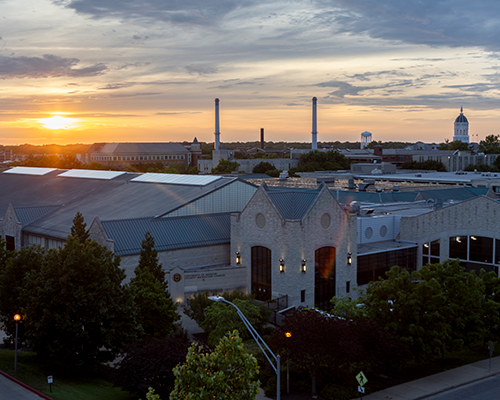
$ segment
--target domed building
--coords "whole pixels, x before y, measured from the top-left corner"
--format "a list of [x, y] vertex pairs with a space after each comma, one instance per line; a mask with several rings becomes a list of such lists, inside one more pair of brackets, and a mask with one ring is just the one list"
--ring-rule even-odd
[[467, 119], [463, 113], [463, 107], [461, 107], [460, 114], [455, 120], [454, 125], [454, 132], [453, 141], [460, 141], [465, 143], [469, 143], [469, 123]]

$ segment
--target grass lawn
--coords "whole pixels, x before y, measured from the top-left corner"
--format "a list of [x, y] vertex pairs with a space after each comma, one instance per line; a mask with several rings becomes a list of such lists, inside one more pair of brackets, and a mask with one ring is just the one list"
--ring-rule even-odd
[[[131, 395], [117, 387], [113, 387], [111, 383], [97, 377], [95, 372], [87, 372], [65, 364], [40, 360], [34, 353], [28, 352], [18, 352], [18, 357], [17, 374], [14, 376], [14, 351], [8, 350], [0, 349], [0, 370], [1, 370], [39, 391], [56, 400], [94, 400], [98, 399], [115, 400], [138, 400], [139, 395]], [[53, 375], [52, 393], [49, 392], [49, 385], [46, 380], [49, 375]]]

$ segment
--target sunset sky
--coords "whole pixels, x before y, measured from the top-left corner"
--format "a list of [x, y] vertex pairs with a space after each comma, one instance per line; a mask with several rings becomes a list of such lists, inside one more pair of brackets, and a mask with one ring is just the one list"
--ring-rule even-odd
[[214, 98], [221, 99], [221, 142], [259, 140], [259, 128], [265, 128], [266, 141], [311, 141], [311, 97], [318, 97], [318, 141], [359, 141], [361, 132], [369, 130], [375, 140], [442, 142], [452, 138], [454, 121], [462, 106], [469, 121], [472, 141], [482, 140], [487, 135], [500, 133], [500, 2], [491, 0], [312, 0], [308, 1], [210, 0], [0, 0], [0, 144], [83, 143], [129, 141], [181, 141], [194, 139], [210, 142], [214, 140]]

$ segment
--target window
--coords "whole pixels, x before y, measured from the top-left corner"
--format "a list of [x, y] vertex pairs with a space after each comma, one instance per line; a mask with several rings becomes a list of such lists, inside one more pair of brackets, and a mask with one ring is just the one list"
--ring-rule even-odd
[[335, 247], [323, 247], [315, 250], [315, 291], [314, 295], [315, 299], [315, 307], [323, 310], [327, 310], [331, 308], [330, 300], [336, 293], [336, 251]]
[[413, 271], [416, 270], [417, 255], [417, 247], [403, 249], [363, 255], [358, 255], [357, 260], [358, 269], [357, 274], [357, 284], [360, 285], [368, 284], [369, 282], [378, 280], [379, 277], [386, 278], [386, 272], [396, 265], [409, 271]]
[[6, 235], [5, 237], [6, 241], [6, 250], [11, 251], [15, 250], [15, 237]]
[[251, 248], [251, 291], [255, 296], [256, 300], [265, 301], [271, 300], [272, 296], [271, 275], [271, 250], [262, 246], [255, 246]]
[[455, 236], [449, 238], [449, 257], [452, 259], [457, 259], [455, 258], [466, 260], [468, 259], [468, 236]]
[[422, 265], [431, 264], [435, 264], [440, 262], [440, 241], [439, 239], [428, 243], [424, 243], [422, 249], [423, 258], [422, 261]]
[[469, 247], [470, 251], [469, 256], [469, 260], [487, 263], [493, 263], [493, 240], [492, 238], [477, 236], [469, 236]]
[[300, 300], [302, 303], [305, 302], [305, 298], [306, 290], [301, 290], [301, 300]]
[[349, 293], [350, 293], [350, 281], [346, 281], [346, 294]]

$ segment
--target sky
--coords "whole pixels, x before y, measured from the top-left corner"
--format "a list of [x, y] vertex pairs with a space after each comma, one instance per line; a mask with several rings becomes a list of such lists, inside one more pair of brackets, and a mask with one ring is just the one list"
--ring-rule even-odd
[[49, 143], [138, 142], [198, 141], [213, 142], [215, 126], [214, 99], [220, 98], [221, 142], [255, 141], [260, 139], [260, 128], [264, 128], [266, 141], [311, 142], [312, 97], [318, 97], [318, 142], [359, 141], [361, 132], [370, 130], [375, 141], [442, 142], [453, 137], [453, 123], [462, 106], [470, 124], [471, 142], [498, 133], [500, 84], [500, 2], [493, 0], [282, 0], [274, 1], [236, 0], [0, 0], [0, 145]]

